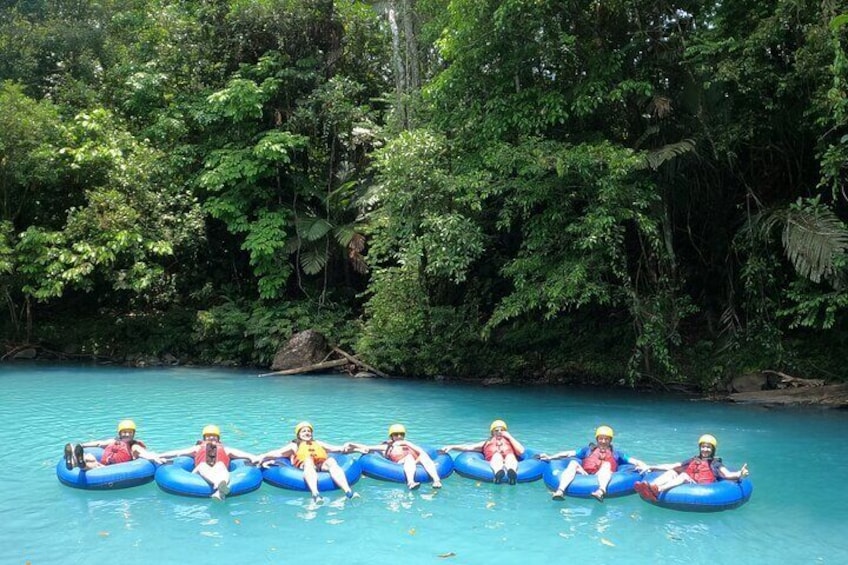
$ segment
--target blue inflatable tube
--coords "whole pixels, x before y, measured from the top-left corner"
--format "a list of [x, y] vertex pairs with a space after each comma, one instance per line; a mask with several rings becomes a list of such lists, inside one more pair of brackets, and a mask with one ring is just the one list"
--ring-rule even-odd
[[[462, 452], [454, 458], [454, 468], [459, 475], [468, 478], [488, 482], [494, 482], [494, 474], [488, 461], [484, 460], [482, 452]], [[538, 480], [542, 477], [545, 467], [545, 463], [535, 458], [538, 453], [530, 449], [526, 449], [524, 454], [519, 459], [517, 478], [518, 482], [530, 482]], [[505, 479], [502, 484], [507, 484]]]
[[[634, 493], [634, 484], [641, 479], [641, 474], [635, 470], [634, 466], [629, 464], [619, 465], [612, 476], [606, 492], [607, 497], [625, 496]], [[585, 475], [577, 474], [565, 491], [566, 495], [581, 498], [590, 498], [592, 493], [600, 487], [596, 475]], [[574, 457], [556, 459], [548, 462], [543, 476], [545, 484], [552, 490], [558, 490], [561, 475], [571, 461], [580, 461]]]
[[[74, 488], [94, 490], [120, 489], [137, 486], [151, 482], [156, 471], [156, 465], [147, 459], [136, 459], [129, 462], [110, 465], [82, 472], [78, 467], [68, 470], [63, 457], [57, 462], [56, 471], [57, 477], [61, 483]], [[85, 452], [94, 455], [99, 462], [103, 452], [103, 448], [85, 448]]]
[[[377, 453], [368, 453], [359, 458], [359, 463], [364, 475], [377, 479], [395, 482], [405, 483], [406, 479], [402, 465], [387, 459], [384, 455]], [[447, 453], [441, 453], [434, 449], [421, 446], [434, 462], [439, 478], [445, 478], [453, 472], [454, 466], [453, 460]], [[431, 478], [420, 464], [416, 466], [415, 481], [420, 483], [431, 482]]]
[[[276, 460], [276, 464], [264, 469], [262, 473], [265, 482], [278, 487], [293, 490], [309, 492], [304, 479], [302, 470], [293, 466], [289, 458], [281, 458]], [[343, 454], [332, 453], [328, 456], [335, 459], [344, 472], [348, 482], [351, 486], [357, 482], [361, 476], [362, 469], [358, 461], [347, 455]], [[320, 492], [324, 492], [339, 489], [333, 481], [328, 472], [320, 471], [318, 475], [318, 488]]]
[[[156, 484], [164, 491], [173, 494], [194, 497], [210, 497], [214, 492], [212, 486], [197, 474], [192, 472], [195, 466], [193, 457], [183, 456], [174, 459], [172, 464], [167, 464], [160, 466], [155, 475]], [[232, 459], [229, 467], [230, 475], [230, 492], [228, 496], [237, 496], [251, 492], [259, 488], [262, 482], [262, 472], [256, 467], [247, 465], [245, 461], [240, 459]]]
[[[684, 511], [711, 512], [732, 509], [742, 505], [750, 499], [753, 491], [753, 486], [749, 478], [745, 478], [740, 481], [720, 479], [713, 483], [701, 484], [685, 484], [677, 486], [659, 494], [655, 503], [642, 497], [645, 501], [661, 507]], [[654, 480], [663, 473], [655, 471], [646, 475], [644, 481], [649, 482]]]

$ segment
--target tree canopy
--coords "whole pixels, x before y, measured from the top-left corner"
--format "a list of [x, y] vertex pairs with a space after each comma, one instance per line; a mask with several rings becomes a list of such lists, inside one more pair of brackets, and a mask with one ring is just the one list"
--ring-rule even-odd
[[4, 2], [0, 14], [0, 282], [8, 313], [1, 324], [9, 344], [32, 343], [89, 354], [171, 353], [206, 362], [267, 364], [280, 342], [299, 329], [316, 328], [389, 371], [408, 375], [548, 379], [583, 382], [686, 383], [712, 388], [740, 371], [770, 368], [840, 379], [846, 327], [848, 116], [848, 14], [842, 2], [798, 0], [679, 1], [467, 0], [180, 0], [20, 1]]

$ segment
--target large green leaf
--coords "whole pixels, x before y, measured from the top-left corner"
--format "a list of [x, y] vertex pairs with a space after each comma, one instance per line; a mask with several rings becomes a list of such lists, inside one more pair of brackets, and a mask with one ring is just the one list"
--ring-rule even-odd
[[799, 209], [791, 209], [787, 215], [782, 235], [782, 240], [787, 257], [800, 275], [814, 282], [820, 282], [823, 277], [827, 277], [833, 273], [835, 257], [845, 253], [848, 248], [848, 234], [843, 223], [831, 210], [821, 207]]

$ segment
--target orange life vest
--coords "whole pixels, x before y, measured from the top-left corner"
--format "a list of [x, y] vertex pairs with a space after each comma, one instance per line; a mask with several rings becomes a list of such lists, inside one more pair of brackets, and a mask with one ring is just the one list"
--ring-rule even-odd
[[297, 450], [293, 457], [293, 464], [297, 467], [301, 467], [307, 458], [311, 458], [313, 461], [316, 467], [320, 467], [323, 463], [327, 459], [328, 455], [325, 449], [319, 444], [314, 441], [304, 441], [299, 443]]

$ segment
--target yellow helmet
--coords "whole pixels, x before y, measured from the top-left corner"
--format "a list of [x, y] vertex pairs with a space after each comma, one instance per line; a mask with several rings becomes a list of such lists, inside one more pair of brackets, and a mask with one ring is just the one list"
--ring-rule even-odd
[[219, 427], [215, 425], [210, 425], [205, 426], [202, 431], [202, 436], [213, 435], [217, 436], [220, 440], [221, 435]]
[[611, 438], [609, 439], [614, 439], [614, 433], [612, 428], [606, 425], [602, 425], [597, 428], [595, 432], [595, 438], [601, 436], [605, 436]]
[[389, 438], [390, 437], [395, 434], [406, 434], [406, 428], [401, 424], [394, 424], [389, 427], [388, 434]]
[[712, 445], [714, 451], [717, 447], [717, 440], [713, 435], [709, 434], [704, 434], [699, 438], [698, 443], [699, 446], [706, 443]]
[[314, 432], [314, 428], [312, 424], [306, 421], [304, 421], [297, 424], [294, 429], [295, 437], [297, 438], [299, 434], [300, 431], [305, 428], [308, 428]]
[[133, 420], [126, 419], [119, 422], [117, 429], [118, 433], [124, 430], [130, 430], [134, 432], [136, 431], [136, 425]]
[[493, 429], [500, 427], [506, 430], [508, 429], [506, 424], [505, 421], [499, 419], [492, 422], [490, 426], [490, 432], [495, 430]]

